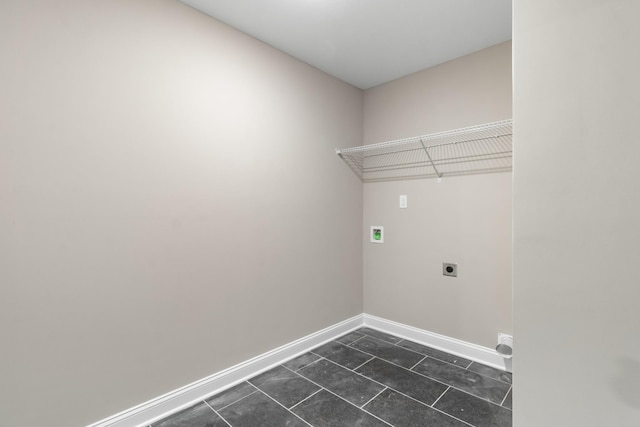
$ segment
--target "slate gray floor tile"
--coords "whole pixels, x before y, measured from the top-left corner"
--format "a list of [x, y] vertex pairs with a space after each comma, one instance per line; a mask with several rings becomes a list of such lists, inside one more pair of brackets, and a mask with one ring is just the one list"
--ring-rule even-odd
[[388, 425], [369, 414], [359, 409], [340, 398], [324, 390], [323, 390], [293, 408], [292, 411], [310, 424], [315, 427], [352, 427], [356, 426], [381, 427], [388, 427]]
[[512, 413], [510, 410], [458, 390], [450, 388], [436, 404], [435, 407], [453, 416], [469, 423], [476, 427], [508, 427], [512, 426]]
[[295, 427], [308, 427], [308, 425], [292, 413], [287, 410], [260, 391], [259, 391], [228, 406], [220, 411], [220, 415], [234, 427], [280, 426]]
[[467, 369], [474, 372], [478, 373], [484, 376], [492, 378], [505, 383], [512, 384], [512, 374], [508, 372], [501, 370], [488, 366], [475, 362], [473, 362]]
[[364, 327], [357, 330], [359, 333], [373, 337], [374, 337], [392, 344], [395, 344], [401, 341], [402, 339], [387, 333], [383, 332], [367, 327]]
[[454, 387], [468, 392], [474, 395], [491, 401], [499, 405], [506, 395], [510, 387], [510, 385], [481, 375], [436, 359], [429, 357], [413, 368], [414, 371], [450, 385]]
[[355, 331], [348, 334], [342, 336], [335, 340], [336, 341], [346, 345], [348, 345], [357, 340], [363, 337], [364, 335]]
[[287, 408], [291, 407], [319, 390], [319, 387], [297, 374], [281, 366], [278, 366], [249, 380], [250, 383], [275, 400]]
[[243, 382], [206, 400], [206, 401], [211, 407], [217, 411], [230, 404], [258, 390], [253, 386], [247, 382]]
[[460, 421], [405, 396], [390, 389], [387, 389], [365, 406], [364, 409], [396, 427], [469, 427]]
[[154, 423], [148, 427], [295, 427], [374, 426], [401, 427], [405, 426], [462, 427], [510, 427], [512, 415], [512, 374], [366, 327], [342, 336], [331, 342], [286, 362], [282, 365], [239, 384], [192, 407]]
[[404, 367], [411, 368], [425, 356], [414, 352], [374, 338], [366, 337], [352, 344], [352, 347], [380, 358]]
[[407, 340], [403, 340], [397, 344], [399, 346], [411, 350], [424, 355], [466, 368], [472, 363], [470, 360], [442, 351], [429, 347]]
[[385, 387], [327, 360], [323, 359], [298, 371], [301, 375], [320, 385], [330, 391], [359, 407], [363, 405], [377, 394]]
[[156, 423], [152, 424], [152, 427], [229, 427], [211, 408], [204, 403], [201, 403], [184, 410]]
[[296, 371], [320, 359], [320, 356], [317, 355], [310, 352], [308, 352], [283, 364], [287, 368], [291, 370]]
[[312, 352], [343, 366], [349, 369], [353, 369], [372, 359], [372, 356], [355, 349], [334, 341], [332, 341], [320, 347], [313, 349]]
[[504, 401], [502, 405], [503, 406], [507, 408], [512, 409], [512, 403], [513, 387], [509, 392]]
[[406, 369], [392, 364], [377, 358], [376, 358], [355, 370], [363, 375], [424, 403], [430, 405], [436, 401], [448, 387], [445, 385]]

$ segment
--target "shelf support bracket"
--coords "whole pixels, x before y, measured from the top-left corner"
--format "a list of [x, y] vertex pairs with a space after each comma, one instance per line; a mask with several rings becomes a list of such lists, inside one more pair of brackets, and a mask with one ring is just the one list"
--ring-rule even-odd
[[439, 172], [436, 167], [431, 157], [429, 152], [422, 139], [420, 139], [420, 142], [434, 170], [435, 171], [438, 178], [438, 181], [439, 183], [442, 177], [442, 173]]

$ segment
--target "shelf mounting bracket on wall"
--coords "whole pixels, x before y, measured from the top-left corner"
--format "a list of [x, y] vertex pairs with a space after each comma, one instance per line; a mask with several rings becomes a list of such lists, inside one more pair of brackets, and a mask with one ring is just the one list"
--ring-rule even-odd
[[434, 163], [432, 158], [429, 153], [429, 152], [422, 139], [420, 139], [420, 141], [421, 145], [425, 152], [438, 178], [437, 178], [439, 183], [440, 181], [441, 183], [442, 173], [438, 172], [438, 171]]

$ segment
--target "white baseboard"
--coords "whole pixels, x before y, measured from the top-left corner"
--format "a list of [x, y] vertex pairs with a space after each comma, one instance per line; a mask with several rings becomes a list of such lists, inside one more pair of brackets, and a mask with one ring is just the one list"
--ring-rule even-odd
[[400, 337], [474, 361], [500, 369], [511, 372], [511, 360], [506, 360], [498, 354], [495, 350], [467, 342], [410, 326], [367, 314], [363, 314], [364, 325]]
[[363, 314], [354, 317], [292, 342], [188, 385], [175, 390], [164, 395], [105, 419], [92, 424], [87, 427], [141, 427], [163, 418], [170, 414], [186, 408], [207, 397], [215, 394], [299, 355], [303, 354], [313, 348], [358, 328], [363, 325]]
[[364, 326], [385, 332], [503, 370], [511, 371], [510, 360], [506, 366], [504, 359], [491, 349], [367, 314], [361, 314], [270, 351], [222, 371], [115, 415], [92, 424], [86, 427], [145, 427], [167, 416], [237, 384], [295, 357], [305, 353], [314, 348], [347, 333]]

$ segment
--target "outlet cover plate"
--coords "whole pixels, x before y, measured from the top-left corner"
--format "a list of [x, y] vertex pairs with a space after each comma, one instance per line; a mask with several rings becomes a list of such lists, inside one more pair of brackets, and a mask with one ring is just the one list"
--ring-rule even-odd
[[384, 227], [380, 226], [371, 226], [370, 229], [370, 242], [373, 243], [384, 243]]
[[457, 277], [457, 264], [453, 263], [443, 263], [443, 274], [444, 276]]

